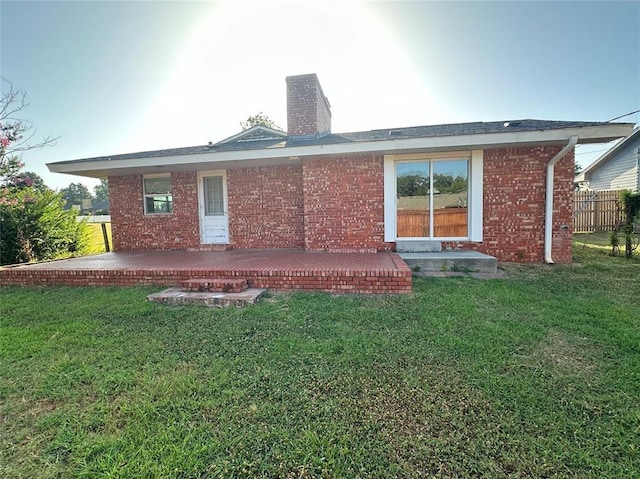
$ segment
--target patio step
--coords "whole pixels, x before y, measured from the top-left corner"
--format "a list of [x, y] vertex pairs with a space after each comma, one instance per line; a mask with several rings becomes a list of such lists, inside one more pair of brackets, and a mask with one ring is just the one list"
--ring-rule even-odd
[[250, 288], [242, 292], [235, 293], [223, 292], [187, 292], [177, 287], [175, 287], [147, 296], [147, 300], [153, 302], [169, 305], [184, 305], [188, 304], [201, 305], [209, 307], [243, 307], [255, 304], [266, 291], [266, 289]]
[[215, 292], [236, 293], [240, 293], [244, 291], [248, 288], [248, 283], [246, 279], [242, 278], [193, 278], [181, 282], [181, 287], [183, 292]]
[[396, 240], [396, 251], [399, 253], [413, 253], [434, 252], [438, 252], [442, 251], [442, 244], [440, 241], [430, 240]]
[[426, 252], [414, 253], [401, 253], [400, 256], [411, 269], [415, 271], [438, 271], [451, 272], [456, 271], [465, 272], [488, 273], [497, 274], [497, 259], [492, 256], [475, 251], [457, 251]]

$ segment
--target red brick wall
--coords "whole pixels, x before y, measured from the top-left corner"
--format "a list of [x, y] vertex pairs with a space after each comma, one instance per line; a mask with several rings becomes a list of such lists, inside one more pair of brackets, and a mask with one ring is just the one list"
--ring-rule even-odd
[[319, 158], [305, 159], [303, 163], [304, 209], [304, 230], [305, 248], [309, 250], [321, 250], [333, 252], [344, 251], [369, 251], [390, 250], [392, 245], [384, 242], [383, 197], [383, 155], [372, 155], [357, 157], [344, 157], [327, 159]]
[[[392, 245], [384, 242], [383, 205], [383, 159], [381, 155], [305, 159], [302, 166], [289, 166], [231, 169], [228, 174], [230, 238], [235, 248], [302, 248], [326, 251], [378, 251], [391, 249]], [[478, 250], [497, 257], [501, 261], [528, 262], [544, 262], [544, 212], [546, 164], [562, 146], [491, 149], [484, 151], [484, 227], [482, 244], [465, 242], [444, 245]], [[172, 173], [174, 213], [170, 215], [144, 216], [142, 195], [142, 179], [140, 175], [109, 178], [114, 250], [159, 249], [187, 249], [199, 247], [199, 226], [197, 202], [197, 172]], [[571, 262], [573, 199], [573, 151], [555, 165], [553, 241], [553, 258], [556, 263]]]
[[171, 174], [173, 202], [173, 213], [164, 215], [144, 215], [142, 175], [118, 176], [109, 177], [108, 181], [110, 200], [110, 211], [112, 223], [113, 245], [115, 251], [154, 249], [180, 249], [197, 248], [199, 244], [199, 228], [197, 190], [197, 172], [178, 172]]
[[302, 183], [302, 166], [282, 166], [232, 169], [228, 170], [229, 214], [230, 239], [236, 248], [304, 248], [303, 229]]
[[[484, 199], [483, 206], [484, 226], [482, 243], [449, 243], [442, 246], [452, 246], [478, 250], [496, 257], [501, 261], [518, 262], [544, 262], [544, 226], [546, 167], [549, 160], [564, 146], [540, 146], [542, 147], [490, 149], [484, 151]], [[573, 187], [574, 155], [571, 151], [555, 165], [554, 190], [553, 239], [553, 260], [558, 263], [571, 263], [572, 220], [573, 214]], [[567, 229], [562, 229], [561, 225], [568, 225]]]
[[394, 268], [348, 269], [336, 271], [329, 269], [319, 271], [314, 268], [309, 270], [278, 268], [263, 268], [258, 265], [236, 269], [202, 268], [193, 269], [173, 268], [166, 269], [158, 268], [149, 269], [144, 267], [124, 269], [56, 269], [56, 262], [47, 263], [50, 267], [45, 269], [15, 268], [0, 268], [0, 286], [19, 285], [49, 286], [53, 285], [92, 286], [168, 285], [174, 286], [195, 278], [211, 279], [216, 278], [241, 278], [247, 280], [250, 287], [280, 290], [321, 291], [337, 293], [346, 293], [409, 294], [412, 290], [412, 272], [395, 252], [389, 256], [394, 264]]

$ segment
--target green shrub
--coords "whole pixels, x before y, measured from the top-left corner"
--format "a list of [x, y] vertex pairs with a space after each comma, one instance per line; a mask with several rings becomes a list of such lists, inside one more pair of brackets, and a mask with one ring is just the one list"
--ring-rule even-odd
[[623, 209], [624, 221], [621, 231], [624, 235], [625, 241], [625, 257], [628, 258], [632, 257], [633, 252], [638, 246], [639, 241], [637, 229], [638, 223], [640, 223], [640, 192], [633, 193], [627, 190], [622, 192], [620, 196]]
[[60, 195], [46, 188], [35, 189], [30, 187], [18, 188], [3, 188], [0, 203], [0, 264], [12, 264], [61, 258], [80, 255], [86, 252], [90, 234], [85, 223], [77, 222], [75, 212], [63, 210], [64, 201]]

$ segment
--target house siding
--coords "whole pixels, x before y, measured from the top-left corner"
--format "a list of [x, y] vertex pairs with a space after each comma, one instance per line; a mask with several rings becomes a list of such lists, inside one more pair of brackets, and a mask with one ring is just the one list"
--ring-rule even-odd
[[623, 189], [636, 190], [640, 188], [640, 173], [638, 165], [638, 157], [640, 156], [633, 151], [640, 148], [640, 137], [636, 137], [621, 147], [619, 151], [615, 152], [611, 158], [591, 171], [585, 179], [589, 180], [589, 189], [598, 191], [605, 190], [616, 190]]
[[[516, 262], [544, 262], [545, 183], [547, 163], [563, 146], [540, 146], [542, 147], [488, 149], [484, 151], [483, 241], [479, 243], [465, 242], [446, 242], [443, 247], [471, 249], [495, 256], [499, 261]], [[571, 263], [572, 236], [574, 157], [573, 150], [555, 164], [552, 254], [555, 263]]]
[[143, 201], [142, 175], [114, 176], [108, 178], [109, 193], [111, 201], [111, 213], [113, 244], [115, 250], [177, 249], [197, 248], [199, 244], [199, 228], [197, 186], [197, 172], [176, 172], [171, 174], [173, 203], [173, 214], [145, 215]]
[[227, 175], [230, 239], [235, 248], [304, 248], [302, 190], [302, 166], [296, 166], [283, 166], [229, 169]]

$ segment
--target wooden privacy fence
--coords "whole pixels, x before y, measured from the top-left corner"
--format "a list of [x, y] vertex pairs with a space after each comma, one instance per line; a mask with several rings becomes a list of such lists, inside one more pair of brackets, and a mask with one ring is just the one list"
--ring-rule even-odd
[[621, 191], [617, 190], [611, 191], [583, 191], [575, 192], [574, 223], [574, 232], [588, 232], [611, 231], [617, 227], [622, 219], [622, 214], [619, 200]]
[[[434, 210], [434, 237], [467, 237], [467, 208], [454, 207], [452, 208], [443, 208]], [[402, 238], [429, 237], [429, 210], [425, 209], [417, 210], [397, 210], [397, 236]]]

